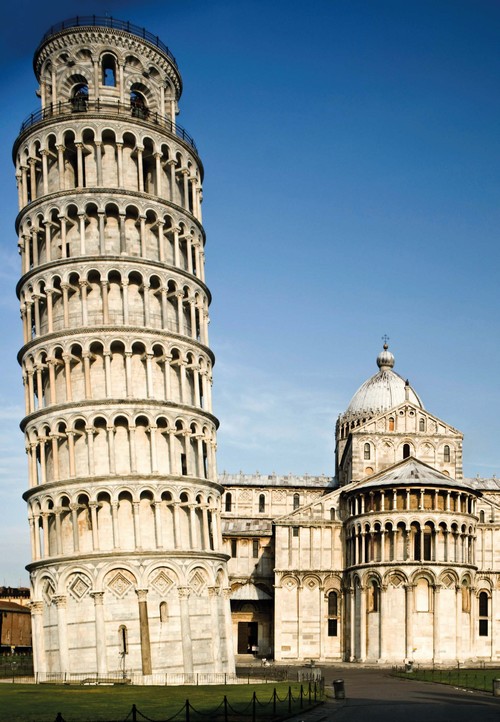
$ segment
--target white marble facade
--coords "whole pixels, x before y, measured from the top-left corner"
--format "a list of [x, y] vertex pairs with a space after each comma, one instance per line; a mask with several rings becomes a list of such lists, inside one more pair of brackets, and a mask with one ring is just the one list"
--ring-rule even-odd
[[379, 369], [359, 389], [337, 423], [336, 477], [224, 476], [223, 527], [232, 591], [233, 632], [236, 652], [245, 655], [245, 633], [250, 635], [260, 654], [288, 663], [351, 661], [396, 664], [411, 660], [422, 663], [498, 662], [500, 658], [500, 518], [500, 481], [462, 478], [462, 434], [426, 410], [417, 393], [393, 370], [394, 357], [386, 346], [376, 359]]
[[25, 342], [19, 354], [25, 390], [26, 415], [22, 423], [29, 467], [27, 501], [32, 549], [31, 574], [35, 669], [39, 675], [150, 675], [167, 672], [233, 672], [235, 655], [269, 657], [288, 663], [350, 661], [370, 663], [500, 661], [500, 484], [495, 480], [462, 478], [462, 434], [427, 410], [411, 385], [393, 371], [394, 359], [386, 344], [377, 359], [378, 371], [360, 387], [337, 422], [335, 476], [217, 475], [215, 454], [217, 425], [211, 398], [213, 357], [208, 340], [209, 293], [204, 272], [205, 237], [201, 214], [203, 169], [193, 139], [175, 122], [182, 85], [175, 59], [159, 39], [125, 22], [91, 17], [50, 28], [37, 49], [34, 64], [42, 108], [27, 118], [13, 147], [20, 209], [17, 219], [22, 274], [18, 286]]
[[78, 18], [49, 29], [36, 51], [34, 62], [41, 107], [24, 122], [13, 149], [20, 207], [17, 222], [22, 275], [18, 286], [24, 335], [20, 358], [25, 389], [26, 415], [22, 423], [29, 466], [27, 500], [32, 546], [31, 576], [35, 663], [38, 675], [77, 673], [111, 675], [234, 671], [227, 566], [221, 538], [220, 496], [215, 457], [217, 420], [212, 413], [211, 393], [213, 356], [208, 344], [209, 291], [205, 283], [204, 258], [205, 237], [201, 215], [203, 169], [194, 141], [175, 121], [183, 85], [175, 59], [162, 41], [142, 29], [108, 18]]

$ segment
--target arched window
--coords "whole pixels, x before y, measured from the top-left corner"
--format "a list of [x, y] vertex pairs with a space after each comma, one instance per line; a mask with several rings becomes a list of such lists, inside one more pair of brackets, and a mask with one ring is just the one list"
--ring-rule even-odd
[[163, 601], [162, 601], [159, 606], [160, 622], [164, 623], [168, 621], [168, 611], [167, 602]]
[[332, 507], [330, 510], [330, 520], [333, 521], [336, 519], [336, 512], [335, 508]]
[[328, 637], [334, 637], [338, 636], [339, 607], [339, 602], [338, 593], [335, 591], [330, 591], [327, 598], [328, 610]]
[[364, 460], [370, 460], [371, 456], [371, 450], [370, 445], [369, 443], [365, 443], [364, 446]]
[[293, 496], [293, 509], [295, 510], [299, 508], [300, 502], [300, 498], [298, 493], [295, 493]]
[[104, 86], [115, 87], [116, 85], [116, 61], [113, 55], [108, 54], [103, 56], [102, 61], [102, 83]]
[[422, 416], [419, 420], [419, 431], [421, 432], [425, 432], [426, 428], [425, 427], [425, 420]]
[[403, 445], [403, 459], [405, 459], [409, 457], [410, 455], [410, 445], [407, 443]]
[[485, 521], [485, 514], [484, 510], [481, 510], [479, 513], [479, 523], [484, 523]]
[[488, 636], [489, 632], [489, 598], [487, 592], [482, 591], [479, 595], [479, 636]]
[[132, 116], [141, 119], [146, 119], [149, 113], [144, 96], [140, 93], [138, 91], [132, 90], [130, 94], [130, 101]]
[[395, 421], [393, 417], [390, 417], [388, 421], [388, 430], [390, 431], [394, 431], [395, 427]]
[[231, 512], [232, 508], [232, 494], [228, 491], [225, 496], [225, 511], [227, 512]]
[[264, 513], [265, 511], [266, 503], [265, 496], [264, 494], [260, 494], [259, 497], [259, 513]]
[[72, 91], [71, 102], [73, 112], [83, 112], [87, 111], [88, 99], [89, 95], [88, 84], [80, 83], [74, 87]]
[[125, 625], [121, 625], [118, 631], [119, 637], [119, 641], [118, 639], [120, 654], [123, 655], [128, 654], [128, 637], [127, 628]]
[[446, 462], [450, 462], [451, 455], [450, 454], [450, 449], [449, 445], [445, 445], [443, 451], [443, 461]]

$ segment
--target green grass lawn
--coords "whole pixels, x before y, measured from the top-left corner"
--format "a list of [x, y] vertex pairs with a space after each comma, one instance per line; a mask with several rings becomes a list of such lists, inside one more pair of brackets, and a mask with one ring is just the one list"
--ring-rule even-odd
[[[288, 702], [277, 703], [278, 716], [273, 719], [273, 705], [262, 706], [272, 700], [274, 686], [280, 699], [284, 699], [288, 693], [289, 683], [252, 685], [155, 687], [145, 686], [125, 686], [93, 687], [50, 685], [30, 685], [2, 683], [0, 687], [0, 722], [54, 722], [59, 711], [66, 722], [121, 722], [132, 717], [128, 716], [134, 703], [138, 711], [137, 719], [142, 721], [145, 717], [155, 721], [173, 718], [179, 722], [186, 719], [185, 711], [177, 716], [188, 698], [194, 710], [190, 710], [190, 722], [224, 720], [223, 711], [218, 715], [214, 713], [226, 694], [230, 707], [241, 713], [247, 708], [250, 717], [228, 716], [228, 720], [237, 719], [241, 722], [251, 719], [252, 707], [251, 703], [253, 692], [257, 695], [257, 719], [263, 721], [284, 718], [288, 715]], [[295, 683], [291, 685], [293, 698], [300, 699], [300, 684]], [[304, 684], [304, 710], [309, 706], [307, 694], [308, 686]], [[292, 712], [300, 712], [300, 701], [293, 704]]]
[[396, 676], [423, 681], [428, 681], [452, 685], [454, 686], [491, 692], [494, 679], [500, 679], [500, 669], [459, 669], [455, 668], [450, 670], [442, 669], [415, 669], [412, 673], [398, 672]]

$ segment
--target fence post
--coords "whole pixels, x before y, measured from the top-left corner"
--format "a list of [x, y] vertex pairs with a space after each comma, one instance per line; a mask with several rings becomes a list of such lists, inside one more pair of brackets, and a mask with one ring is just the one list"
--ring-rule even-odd
[[190, 700], [186, 699], [186, 714], [185, 718], [186, 722], [189, 722], [190, 718], [190, 706], [189, 701]]
[[276, 716], [276, 699], [277, 695], [276, 691], [276, 687], [274, 687], [273, 692], [273, 716]]
[[300, 690], [300, 707], [302, 710], [303, 706], [303, 686], [301, 683]]
[[137, 722], [137, 709], [135, 704], [133, 704], [132, 707], [132, 722]]
[[309, 679], [308, 686], [308, 699], [310, 705], [311, 703], [311, 682]]
[[288, 692], [288, 712], [291, 713], [292, 701], [291, 685], [290, 687], [289, 685]]
[[314, 684], [314, 700], [316, 703], [317, 699], [317, 682], [315, 679]]
[[64, 722], [62, 715], [60, 712], [58, 712], [56, 718], [55, 722]]
[[252, 699], [252, 722], [256, 722], [256, 692], [254, 691]]
[[224, 695], [224, 722], [228, 722], [228, 706], [227, 697], [228, 696]]

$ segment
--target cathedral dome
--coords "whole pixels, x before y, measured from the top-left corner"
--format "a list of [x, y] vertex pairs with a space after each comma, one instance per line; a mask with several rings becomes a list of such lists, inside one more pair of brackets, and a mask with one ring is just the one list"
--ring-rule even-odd
[[416, 392], [401, 376], [392, 370], [395, 362], [394, 356], [388, 349], [385, 343], [383, 349], [377, 357], [378, 372], [363, 383], [353, 396], [344, 416], [360, 416], [377, 414], [388, 410], [402, 403], [407, 400], [423, 409], [423, 404]]

